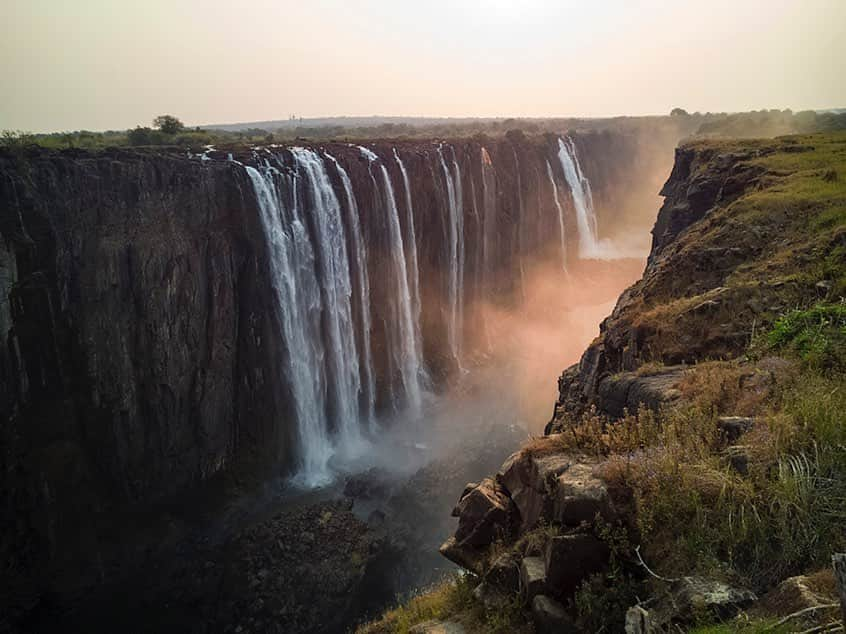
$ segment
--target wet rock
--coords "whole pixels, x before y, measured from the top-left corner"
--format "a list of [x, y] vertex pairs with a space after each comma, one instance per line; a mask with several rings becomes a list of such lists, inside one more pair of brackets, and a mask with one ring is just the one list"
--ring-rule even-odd
[[608, 550], [604, 542], [591, 535], [583, 534], [576, 534], [552, 537], [547, 544], [544, 556], [546, 583], [549, 593], [561, 598], [570, 595], [584, 579], [593, 574], [602, 570], [606, 567], [608, 558]]
[[465, 546], [486, 546], [496, 539], [510, 535], [516, 518], [514, 505], [506, 490], [492, 478], [485, 478], [479, 485], [464, 496], [457, 505], [459, 520], [458, 527], [455, 533], [455, 538], [458, 543]]
[[532, 616], [536, 632], [539, 634], [565, 634], [579, 632], [563, 606], [560, 603], [546, 595], [536, 595], [532, 601]]
[[344, 495], [350, 498], [363, 500], [382, 499], [386, 498], [390, 492], [391, 477], [384, 469], [372, 468], [362, 473], [353, 475], [348, 478], [343, 491]]
[[526, 601], [529, 602], [537, 595], [546, 592], [546, 572], [544, 559], [540, 557], [523, 557], [520, 569], [520, 588], [521, 594]]

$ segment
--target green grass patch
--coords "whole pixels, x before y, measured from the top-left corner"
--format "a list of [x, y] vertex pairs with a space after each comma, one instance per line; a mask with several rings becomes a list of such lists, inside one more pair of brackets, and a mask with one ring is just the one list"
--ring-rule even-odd
[[846, 370], [846, 303], [819, 303], [806, 310], [792, 310], [777, 320], [767, 335], [767, 342], [771, 348], [781, 353], [796, 356], [811, 367], [820, 370]]

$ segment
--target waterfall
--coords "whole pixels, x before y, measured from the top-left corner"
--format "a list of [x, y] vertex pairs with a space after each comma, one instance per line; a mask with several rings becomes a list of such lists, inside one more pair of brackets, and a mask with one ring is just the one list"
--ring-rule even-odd
[[449, 256], [448, 281], [449, 316], [447, 332], [449, 343], [453, 357], [460, 368], [463, 333], [463, 290], [464, 248], [463, 225], [463, 197], [460, 171], [453, 149], [452, 172], [448, 169], [441, 145], [437, 150], [440, 164], [443, 172], [447, 191]]
[[369, 160], [371, 169], [373, 165], [377, 165], [382, 176], [383, 193], [387, 214], [387, 224], [391, 256], [396, 284], [397, 311], [396, 322], [397, 342], [392, 347], [392, 355], [396, 357], [407, 406], [412, 416], [417, 416], [421, 413], [422, 399], [421, 377], [425, 374], [422, 369], [422, 362], [418, 352], [421, 348], [420, 343], [416, 341], [411, 296], [409, 287], [404, 244], [394, 190], [386, 167], [376, 154], [364, 147], [360, 147], [361, 154]]
[[482, 251], [480, 243], [480, 238], [482, 231], [482, 223], [478, 208], [475, 180], [472, 168], [469, 174], [470, 188], [471, 190], [472, 212], [475, 228], [475, 240], [473, 245], [474, 249], [473, 268], [474, 279], [473, 286], [473, 297], [478, 307], [483, 299], [483, 294], [481, 285], [482, 275]]
[[602, 257], [602, 249], [597, 237], [597, 227], [589, 181], [584, 177], [579, 164], [575, 146], [571, 138], [567, 137], [566, 142], [559, 137], [559, 149], [558, 156], [567, 182], [570, 188], [576, 215], [579, 238], [579, 257], [588, 258]]
[[[315, 255], [294, 194], [294, 202], [290, 209], [283, 208], [282, 196], [273, 177], [279, 173], [266, 165], [262, 172], [250, 166], [244, 167], [253, 185], [267, 242], [272, 286], [276, 300], [277, 312], [287, 350], [285, 371], [291, 388], [299, 444], [298, 471], [304, 483], [314, 486], [328, 482], [330, 478], [327, 466], [333, 451], [328, 435], [324, 394], [325, 380], [322, 370], [323, 350], [320, 328], [320, 292], [315, 265]], [[289, 184], [292, 188], [297, 180], [289, 179]]]
[[567, 251], [566, 244], [565, 221], [564, 212], [558, 196], [558, 190], [549, 161], [547, 159], [546, 164], [547, 174], [552, 188], [554, 201], [558, 214], [562, 263], [562, 266], [565, 273], [567, 272]]
[[332, 161], [340, 177], [344, 189], [347, 206], [350, 217], [350, 234], [356, 267], [360, 302], [360, 338], [363, 358], [365, 398], [364, 407], [365, 417], [368, 427], [372, 427], [375, 420], [375, 404], [376, 400], [371, 341], [371, 328], [370, 293], [366, 246], [363, 239], [358, 206], [352, 190], [352, 184], [347, 172], [334, 157], [328, 154], [324, 155]]
[[360, 439], [358, 403], [361, 389], [360, 370], [355, 342], [351, 300], [352, 286], [340, 205], [331, 183], [324, 161], [314, 151], [302, 148], [291, 148], [298, 172], [304, 175], [303, 184], [310, 194], [313, 205], [313, 221], [318, 267], [320, 278], [327, 358], [325, 364], [330, 373], [328, 391], [332, 398], [330, 404], [343, 448], [350, 448]]
[[520, 282], [520, 289], [522, 302], [525, 306], [526, 300], [526, 285], [524, 261], [525, 249], [525, 221], [524, 204], [522, 186], [522, 179], [519, 160], [515, 149], [512, 145], [512, 150], [514, 159], [517, 185], [518, 219], [516, 229], [518, 234], [517, 241], [517, 259], [519, 268]]
[[[486, 148], [482, 147], [480, 153], [482, 176], [482, 276], [482, 292], [483, 298], [488, 299], [492, 291], [490, 278], [492, 250], [491, 243], [491, 234], [495, 227], [496, 214], [496, 189], [495, 172], [491, 158]], [[488, 352], [492, 351], [492, 339], [489, 324], [485, 310], [483, 310], [483, 328]]]
[[[418, 360], [423, 358], [421, 329], [420, 325], [421, 315], [421, 302], [419, 286], [419, 272], [411, 188], [407, 172], [396, 148], [393, 148], [393, 154], [400, 170], [402, 177], [405, 194], [406, 210], [406, 234], [404, 243], [407, 247], [408, 259], [407, 263], [408, 271], [408, 280], [413, 308], [414, 336]], [[420, 377], [424, 383], [428, 382], [426, 375]], [[421, 370], [425, 371], [424, 366], [420, 365]]]

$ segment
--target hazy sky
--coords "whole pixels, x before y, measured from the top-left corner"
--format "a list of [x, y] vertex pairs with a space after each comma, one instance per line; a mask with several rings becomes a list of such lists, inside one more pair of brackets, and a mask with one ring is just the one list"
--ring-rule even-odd
[[149, 123], [156, 114], [172, 113], [193, 124], [332, 115], [531, 116], [665, 113], [675, 105], [691, 110], [732, 111], [774, 107], [799, 109], [846, 106], [846, 0], [549, 0], [143, 0], [0, 0], [0, 128], [39, 131], [74, 129], [117, 129]]

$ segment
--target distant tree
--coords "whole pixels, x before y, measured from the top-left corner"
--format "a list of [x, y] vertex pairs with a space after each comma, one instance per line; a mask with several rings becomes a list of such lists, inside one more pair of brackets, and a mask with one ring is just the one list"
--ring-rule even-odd
[[670, 115], [673, 116], [689, 116], [689, 113], [684, 109], [678, 107], [671, 109]]
[[4, 146], [12, 148], [17, 148], [26, 146], [35, 142], [35, 138], [34, 135], [21, 131], [3, 130], [0, 134], [0, 146]]
[[154, 127], [166, 134], [175, 134], [183, 131], [185, 126], [178, 118], [171, 115], [160, 115], [155, 118], [153, 122]]
[[128, 143], [133, 146], [153, 145], [153, 130], [148, 127], [137, 126], [136, 128], [128, 131], [127, 136]]

